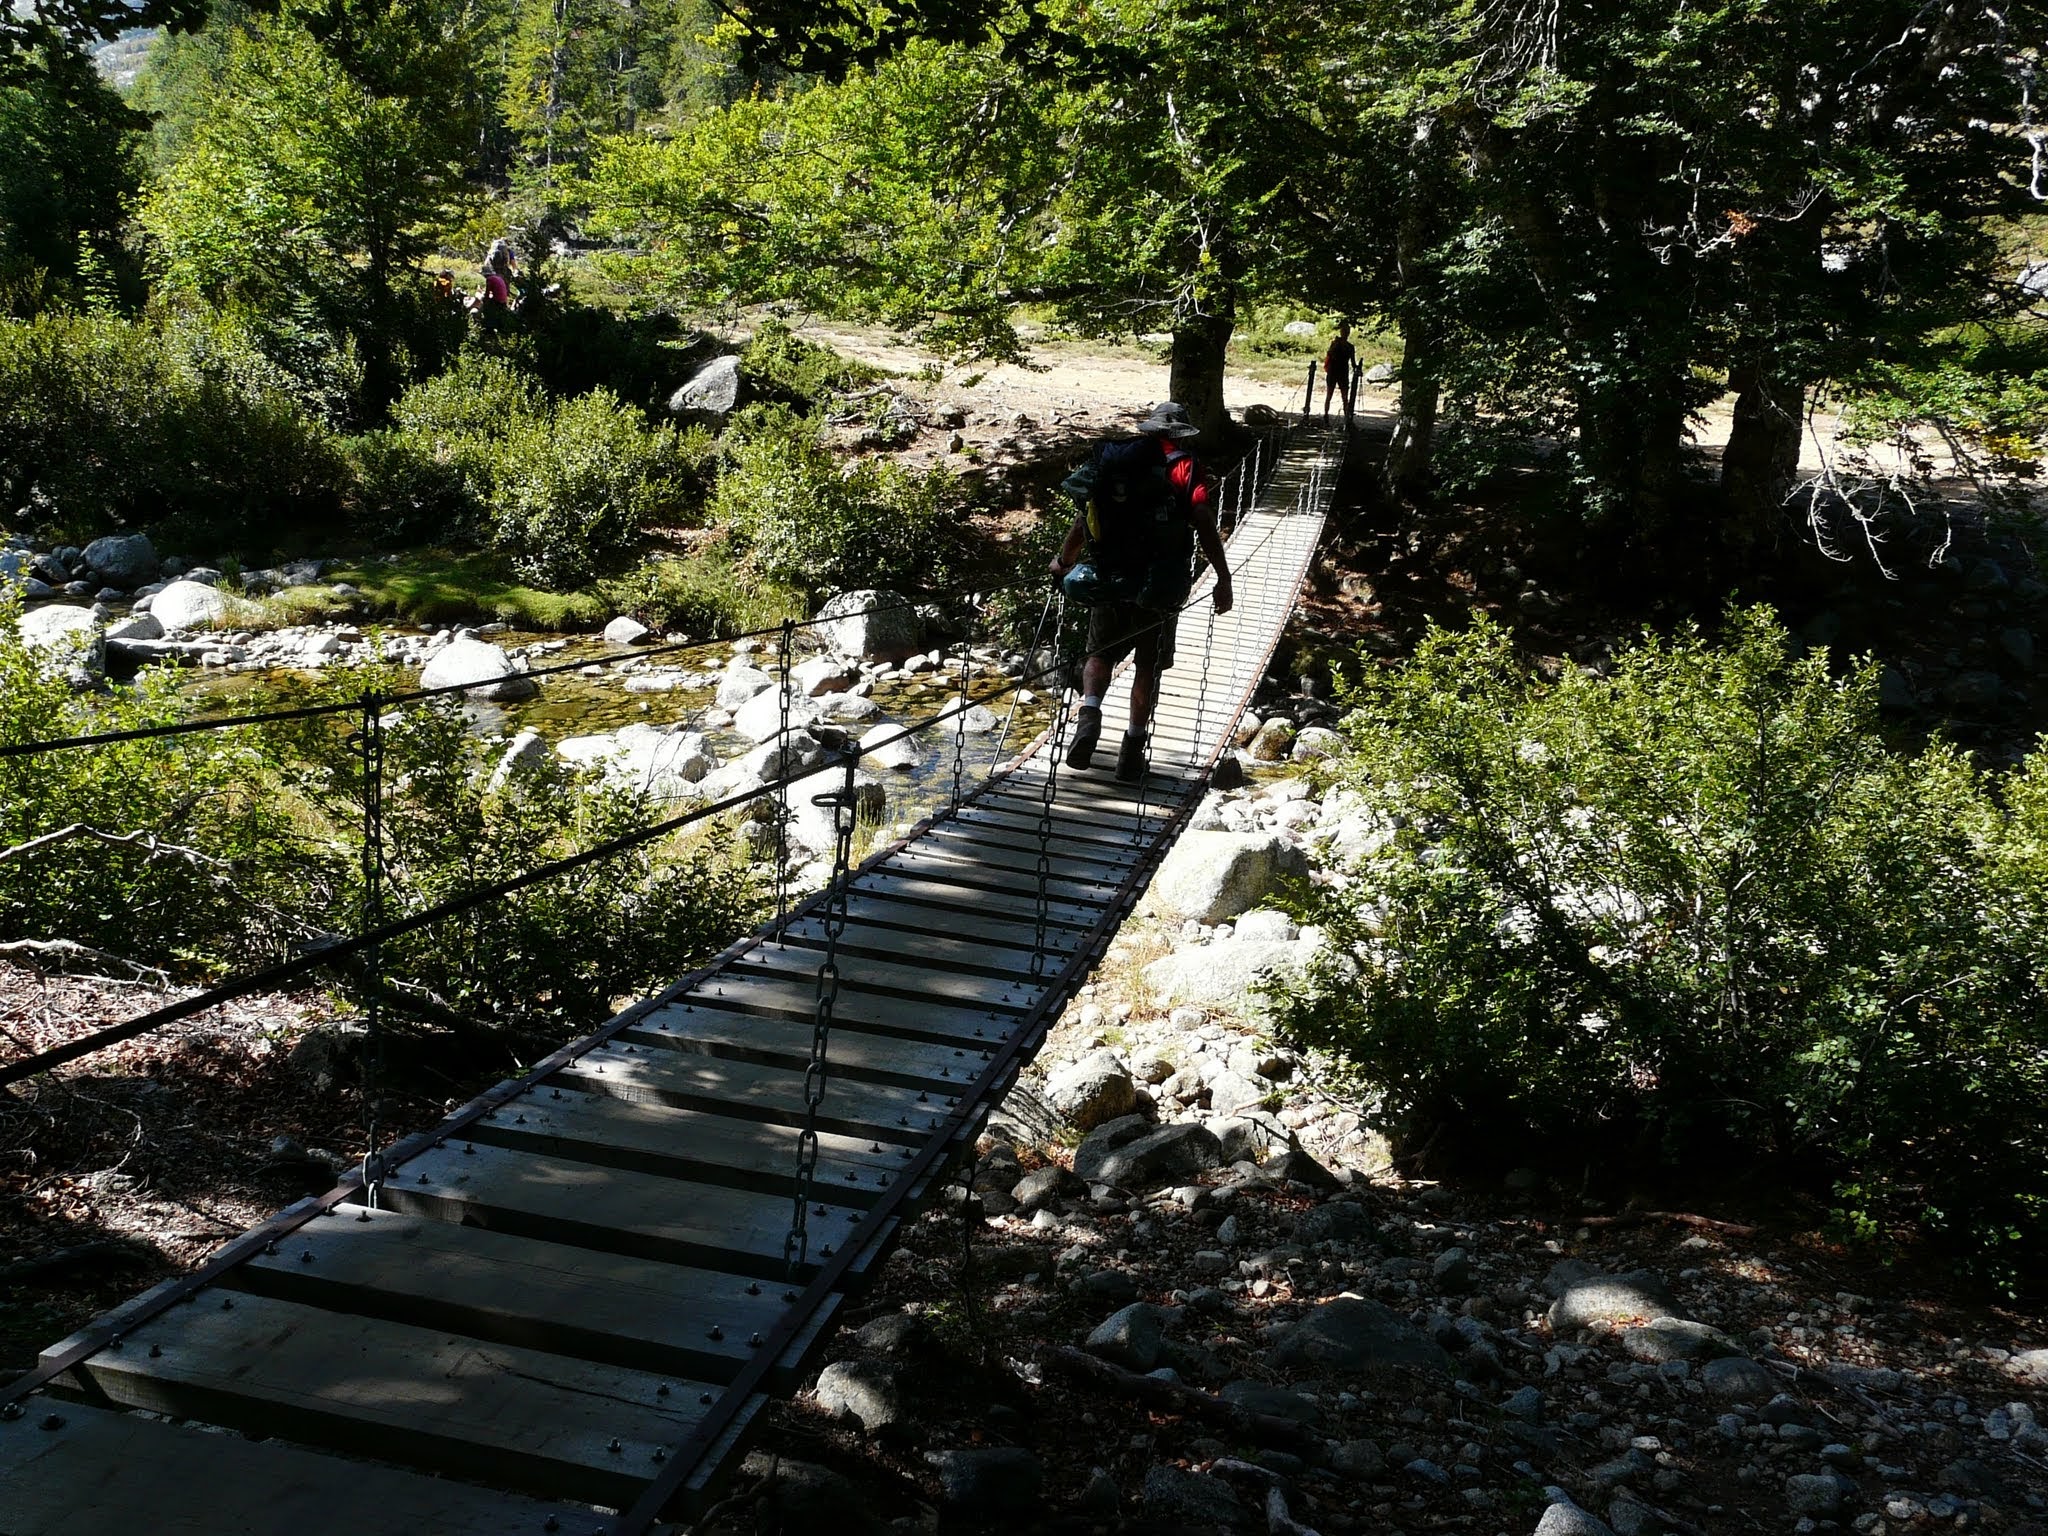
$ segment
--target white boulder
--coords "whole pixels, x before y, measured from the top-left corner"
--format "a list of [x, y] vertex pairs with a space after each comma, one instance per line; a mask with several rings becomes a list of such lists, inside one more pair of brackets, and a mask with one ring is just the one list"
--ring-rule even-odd
[[840, 594], [826, 603], [819, 614], [822, 636], [837, 654], [866, 661], [898, 663], [918, 653], [922, 645], [924, 622], [903, 595], [883, 589], [862, 589]]
[[1303, 877], [1309, 869], [1305, 855], [1278, 834], [1219, 831], [1191, 831], [1183, 834], [1163, 861], [1145, 898], [1149, 909], [1168, 916], [1212, 925], [1258, 906], [1283, 877]]
[[651, 633], [647, 626], [630, 617], [622, 615], [611, 621], [602, 632], [602, 639], [608, 643], [623, 646], [636, 646], [647, 640]]
[[[538, 692], [538, 682], [516, 669], [510, 656], [497, 645], [463, 635], [437, 650], [422, 670], [420, 685], [425, 690], [460, 687], [473, 690], [483, 699], [506, 703], [530, 697]], [[164, 600], [180, 583], [160, 594], [152, 612], [160, 612]]]
[[797, 691], [807, 697], [815, 698], [827, 694], [844, 692], [860, 680], [859, 669], [842, 659], [833, 657], [814, 657], [796, 664], [792, 669], [792, 682]]
[[[754, 743], [764, 742], [780, 734], [782, 729], [782, 713], [779, 689], [754, 694], [734, 711], [732, 729]], [[800, 696], [790, 699], [788, 723], [791, 730], [798, 730], [819, 718], [820, 708], [815, 701]]]
[[92, 609], [70, 605], [49, 605], [27, 612], [18, 619], [17, 628], [23, 642], [32, 648], [68, 657], [91, 657], [98, 649], [97, 617]]
[[914, 736], [903, 735], [902, 725], [885, 722], [870, 727], [859, 739], [865, 765], [886, 770], [907, 771], [915, 769], [925, 761], [926, 755]]
[[513, 738], [500, 758], [488, 782], [488, 790], [493, 793], [501, 792], [517, 780], [536, 772], [551, 760], [552, 753], [548, 744], [537, 730], [527, 729], [520, 732]]
[[776, 680], [766, 672], [735, 660], [719, 681], [716, 702], [718, 708], [736, 712], [741, 706], [764, 692], [777, 689]]
[[167, 634], [214, 628], [224, 623], [229, 615], [230, 598], [212, 585], [192, 580], [182, 579], [171, 582], [153, 597], [149, 611]]

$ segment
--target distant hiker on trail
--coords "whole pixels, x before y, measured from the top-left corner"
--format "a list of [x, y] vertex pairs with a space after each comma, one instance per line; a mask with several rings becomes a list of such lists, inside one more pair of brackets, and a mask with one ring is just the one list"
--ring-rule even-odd
[[510, 308], [512, 302], [511, 281], [516, 274], [516, 258], [511, 242], [501, 238], [494, 241], [487, 251], [482, 268], [484, 286], [479, 298], [480, 305]]
[[1356, 351], [1350, 339], [1351, 327], [1349, 321], [1340, 323], [1324, 357], [1325, 391], [1323, 406], [1323, 419], [1328, 421], [1332, 391], [1341, 391], [1347, 424], [1352, 423], [1356, 394]]
[[1066, 763], [1077, 769], [1089, 768], [1100, 736], [1102, 700], [1114, 668], [1127, 654], [1133, 658], [1129, 722], [1115, 766], [1118, 781], [1135, 782], [1146, 772], [1146, 738], [1160, 675], [1172, 664], [1175, 625], [1191, 584], [1191, 553], [1196, 541], [1215, 572], [1214, 607], [1220, 615], [1233, 605], [1231, 577], [1212, 512], [1213, 491], [1185, 443], [1199, 434], [1182, 405], [1168, 401], [1155, 407], [1132, 440], [1106, 442], [1061, 485], [1080, 510], [1050, 568], [1069, 594], [1090, 609], [1081, 701]]

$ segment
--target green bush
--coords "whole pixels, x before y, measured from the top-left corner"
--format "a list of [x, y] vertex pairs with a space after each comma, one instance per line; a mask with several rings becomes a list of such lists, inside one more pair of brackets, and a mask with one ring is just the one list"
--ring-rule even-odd
[[842, 468], [811, 424], [783, 406], [758, 405], [739, 412], [720, 443], [724, 461], [710, 508], [713, 521], [731, 528], [763, 575], [814, 590], [884, 585], [928, 588], [943, 581], [956, 530], [960, 500], [958, 481], [940, 465], [920, 475], [892, 461], [869, 457]]
[[[614, 998], [648, 989], [703, 962], [757, 920], [759, 894], [754, 878], [717, 835], [685, 833], [657, 839], [431, 926], [385, 947], [387, 974], [472, 1018], [524, 1031], [593, 1024], [610, 1014]], [[490, 783], [501, 744], [479, 739], [458, 701], [442, 699], [403, 707], [387, 715], [384, 817], [387, 915], [396, 917], [456, 898], [644, 828], [669, 812], [558, 762], [543, 763], [497, 787]], [[354, 828], [361, 799], [360, 754], [331, 722], [313, 721], [279, 727], [269, 746], [283, 776], [333, 827]], [[390, 688], [397, 680], [372, 670], [337, 670], [304, 694], [308, 699], [353, 698], [370, 686]]]
[[[289, 814], [267, 790], [260, 756], [247, 733], [227, 731], [0, 759], [0, 941], [66, 941], [151, 966], [201, 971], [277, 958], [294, 925], [279, 917], [282, 906], [316, 904], [332, 887], [319, 854], [302, 849]], [[103, 698], [78, 695], [43, 655], [19, 642], [13, 605], [0, 599], [0, 743], [13, 745], [80, 734], [157, 726], [180, 718], [182, 706], [163, 673]]]
[[1867, 1231], [1906, 1221], [1954, 1240], [1981, 1274], [2003, 1283], [2048, 1270], [2048, 839], [2048, 753], [2001, 781], [1940, 743], [1910, 757], [1890, 750], [1880, 735], [1873, 664], [1834, 679], [1822, 653], [1799, 658], [1767, 610], [1731, 614], [1726, 642], [1644, 640], [1601, 678], [1572, 671], [1553, 687], [1530, 681], [1497, 626], [1431, 633], [1407, 667], [1369, 676], [1347, 728], [1358, 751], [1336, 771], [1355, 859], [1349, 886], [1321, 903], [1336, 948], [1315, 987], [1280, 1004], [1290, 1033], [1346, 1051], [1385, 1092], [1387, 1109], [1411, 1138], [1455, 1127], [1459, 1144], [1499, 1151], [1759, 1167], [1834, 1184], [1843, 1226]]
[[741, 351], [743, 376], [756, 391], [788, 403], [809, 407], [827, 401], [834, 395], [875, 383], [884, 376], [880, 370], [844, 357], [826, 347], [796, 337], [784, 322], [771, 318], [763, 321]]
[[802, 592], [762, 577], [735, 561], [723, 538], [684, 557], [653, 556], [601, 589], [613, 610], [631, 615], [658, 630], [701, 638], [722, 638], [772, 627], [787, 618], [803, 618], [808, 609]]
[[330, 525], [347, 480], [333, 434], [294, 397], [291, 382], [232, 320], [204, 312], [136, 322], [98, 314], [52, 313], [27, 322], [0, 322], [0, 499], [33, 504], [49, 531], [80, 541], [119, 526], [150, 525], [172, 542], [211, 552], [228, 546], [264, 553]]
[[[0, 943], [65, 941], [130, 961], [202, 976], [276, 960], [313, 935], [356, 932], [361, 913], [361, 762], [354, 714], [0, 759]], [[601, 1020], [615, 997], [646, 989], [700, 963], [752, 923], [758, 898], [752, 878], [714, 835], [662, 837], [387, 945], [383, 972], [405, 990], [430, 994], [484, 1024], [524, 1029]], [[388, 917], [419, 910], [650, 825], [666, 811], [558, 765], [544, 765], [501, 788], [490, 783], [499, 745], [476, 737], [457, 702], [442, 700], [388, 714], [384, 815]], [[187, 707], [168, 686], [149, 682], [105, 696], [78, 695], [17, 637], [14, 609], [0, 602], [0, 745], [173, 722]], [[348, 669], [255, 705], [350, 700], [400, 682], [390, 673]], [[91, 958], [44, 949], [58, 960]]]
[[[711, 452], [711, 438], [699, 428], [680, 433], [668, 424], [650, 427], [641, 413], [602, 388], [561, 402], [550, 401], [534, 378], [503, 357], [466, 352], [449, 371], [406, 392], [393, 411], [397, 434], [412, 445], [412, 461], [446, 465], [460, 484], [460, 497], [487, 511], [493, 538], [521, 578], [559, 588], [579, 586], [629, 569], [651, 525], [691, 521], [701, 494], [696, 474]], [[401, 492], [412, 482], [399, 476]]]
[[643, 547], [645, 531], [665, 517], [680, 520], [692, 466], [672, 425], [649, 429], [640, 413], [603, 389], [564, 402], [509, 437], [497, 468], [493, 527], [521, 577], [559, 588], [575, 587], [627, 569]]

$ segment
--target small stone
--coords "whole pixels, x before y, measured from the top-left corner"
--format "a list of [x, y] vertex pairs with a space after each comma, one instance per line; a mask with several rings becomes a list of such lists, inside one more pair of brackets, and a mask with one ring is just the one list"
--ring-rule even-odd
[[1206, 1528], [1220, 1527], [1235, 1530], [1246, 1517], [1247, 1510], [1231, 1487], [1219, 1479], [1165, 1465], [1156, 1465], [1147, 1470], [1142, 1491], [1143, 1504], [1155, 1519]]
[[902, 1420], [903, 1410], [897, 1367], [882, 1362], [859, 1359], [833, 1362], [819, 1376], [815, 1395], [821, 1407], [830, 1414], [853, 1416], [869, 1434]]
[[1432, 1263], [1432, 1275], [1440, 1289], [1449, 1293], [1461, 1293], [1470, 1289], [1477, 1273], [1464, 1247], [1454, 1246], [1444, 1250]]
[[1562, 1496], [1559, 1490], [1560, 1501], [1550, 1504], [1536, 1526], [1534, 1536], [1617, 1536], [1607, 1524]]
[[1343, 1475], [1361, 1480], [1375, 1479], [1382, 1475], [1386, 1465], [1385, 1458], [1379, 1446], [1369, 1439], [1353, 1439], [1336, 1443], [1330, 1450], [1329, 1463], [1333, 1470]]
[[1114, 1363], [1139, 1372], [1149, 1371], [1157, 1364], [1163, 1343], [1163, 1320], [1158, 1308], [1144, 1303], [1134, 1303], [1111, 1315], [1088, 1336], [1086, 1348]]
[[1700, 1379], [1710, 1394], [1728, 1400], [1752, 1402], [1765, 1399], [1772, 1393], [1776, 1380], [1766, 1368], [1745, 1357], [1735, 1356], [1710, 1361], [1701, 1369]]
[[1222, 1400], [1250, 1412], [1304, 1424], [1314, 1421], [1321, 1414], [1317, 1405], [1301, 1395], [1285, 1388], [1250, 1380], [1237, 1380], [1226, 1384], [1219, 1394]]
[[1043, 1493], [1044, 1467], [1033, 1453], [1022, 1447], [1004, 1446], [943, 1451], [930, 1458], [937, 1471], [942, 1499], [952, 1508], [963, 1513], [1012, 1514], [1035, 1504]]
[[1843, 1481], [1832, 1473], [1820, 1474], [1797, 1474], [1787, 1478], [1785, 1487], [1788, 1510], [1793, 1516], [1832, 1520], [1840, 1514], [1845, 1492]]

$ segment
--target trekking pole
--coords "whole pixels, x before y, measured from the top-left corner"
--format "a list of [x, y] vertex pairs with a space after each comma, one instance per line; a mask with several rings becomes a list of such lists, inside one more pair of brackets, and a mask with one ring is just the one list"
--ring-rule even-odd
[[[985, 779], [992, 778], [996, 767], [1003, 759], [1003, 751], [1014, 724], [1024, 690], [1020, 688], [1011, 691], [1009, 708], [989, 762]], [[1048, 620], [1052, 614], [1056, 600], [1060, 598], [1061, 588], [1056, 584], [1047, 596], [1025, 660], [1024, 669], [1027, 675], [1037, 667], [1037, 656]]]

